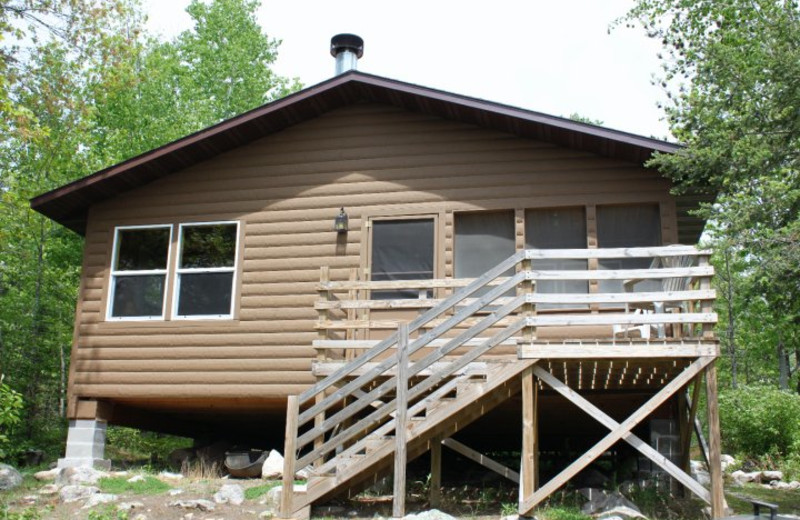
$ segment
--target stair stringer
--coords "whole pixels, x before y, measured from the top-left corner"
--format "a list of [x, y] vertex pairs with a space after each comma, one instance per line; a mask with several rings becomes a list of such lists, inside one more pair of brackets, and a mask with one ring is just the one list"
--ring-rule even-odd
[[[528, 359], [508, 362], [497, 362], [484, 381], [471, 383], [451, 401], [434, 409], [425, 417], [410, 421], [407, 437], [407, 451], [409, 461], [429, 450], [431, 440], [435, 437], [448, 437], [487, 413], [520, 391], [521, 385], [519, 375], [523, 370], [534, 365], [537, 360]], [[364, 455], [362, 459], [347, 466], [332, 475], [313, 475], [309, 478], [307, 492], [293, 495], [292, 508], [294, 517], [309, 506], [348, 491], [359, 490], [375, 481], [377, 475], [390, 471], [393, 466], [395, 446], [394, 438], [388, 438]]]

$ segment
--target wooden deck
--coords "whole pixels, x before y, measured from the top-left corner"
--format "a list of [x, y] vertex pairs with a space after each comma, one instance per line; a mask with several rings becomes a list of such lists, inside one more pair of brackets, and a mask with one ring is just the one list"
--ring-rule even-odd
[[[722, 515], [715, 363], [720, 351], [713, 333], [715, 292], [709, 287], [713, 269], [708, 264], [708, 252], [685, 246], [642, 248], [521, 251], [475, 280], [360, 281], [355, 270], [348, 281], [330, 281], [328, 269], [323, 268], [319, 290], [315, 374], [320, 380], [313, 388], [289, 400], [286, 437], [283, 518], [307, 516], [309, 506], [343, 491], [359, 487], [377, 473], [395, 468], [394, 516], [404, 515], [406, 460], [432, 449], [434, 462], [440, 445], [457, 445], [447, 437], [514, 395], [522, 392], [523, 440], [519, 472], [487, 463], [487, 467], [520, 481], [520, 514], [527, 515], [546, 498], [618, 441], [626, 441], [693, 493], [711, 504], [714, 518]], [[545, 388], [559, 393], [609, 430], [607, 435], [550, 481], [538, 484], [538, 391]], [[632, 432], [633, 428], [669, 399], [691, 388], [687, 409], [680, 409], [682, 455], [677, 465]], [[696, 421], [701, 376], [706, 378], [710, 432], [708, 455], [713, 487], [707, 491], [687, 474], [691, 427]], [[580, 395], [586, 391], [640, 390], [652, 396], [624, 421], [618, 422]], [[537, 293], [539, 281], [587, 281], [585, 293]], [[293, 493], [292, 477], [296, 468], [313, 467], [307, 493]], [[586, 270], [540, 269], [538, 260], [559, 264], [558, 260], [586, 260]], [[636, 269], [599, 269], [597, 260], [636, 261]], [[413, 299], [375, 299], [372, 292], [395, 290], [421, 296]], [[485, 458], [460, 443], [456, 447], [479, 461]], [[433, 482], [439, 482], [437, 463], [431, 468]]]

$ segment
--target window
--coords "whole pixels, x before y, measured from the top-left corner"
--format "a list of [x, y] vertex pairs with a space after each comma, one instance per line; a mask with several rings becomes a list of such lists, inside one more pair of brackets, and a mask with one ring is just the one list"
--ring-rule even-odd
[[[171, 295], [171, 318], [176, 319], [230, 319], [233, 315], [233, 298], [238, 246], [238, 222], [211, 222], [203, 223], [181, 224], [177, 226], [177, 240], [173, 242], [173, 225], [116, 227], [114, 238], [107, 315], [109, 320], [149, 320], [170, 319], [165, 303]], [[170, 263], [173, 250], [177, 255], [177, 262]], [[171, 272], [170, 264], [175, 266], [175, 273]]]
[[[456, 278], [475, 278], [479, 277], [492, 268], [515, 253], [515, 220], [513, 211], [492, 212], [458, 213], [454, 214], [455, 233], [454, 256], [454, 274]], [[514, 268], [511, 268], [502, 276], [514, 276]], [[476, 296], [486, 293], [490, 288], [484, 288], [479, 292], [475, 292]], [[514, 296], [513, 290], [505, 296]]]
[[207, 318], [228, 318], [232, 317], [233, 285], [236, 260], [238, 225], [232, 221], [227, 223], [180, 224], [179, 251], [175, 293], [174, 314], [176, 318], [200, 317]]
[[117, 319], [162, 319], [164, 315], [165, 291], [171, 233], [171, 226], [121, 227], [116, 229], [114, 238], [108, 316]]
[[[581, 207], [573, 208], [554, 208], [527, 210], [525, 217], [525, 226], [526, 248], [549, 249], [583, 249], [587, 247], [587, 239], [585, 209]], [[538, 281], [536, 285], [536, 292], [545, 293], [588, 293], [588, 282], [579, 280], [569, 280], [565, 281]], [[587, 270], [587, 261], [578, 259], [536, 259], [532, 263], [534, 269], [553, 270]], [[539, 308], [560, 308], [563, 304], [539, 304]]]
[[[373, 281], [390, 281], [428, 279], [433, 279], [434, 271], [434, 218], [416, 218], [414, 219], [380, 220], [372, 220], [371, 275]], [[416, 298], [428, 296], [429, 292], [393, 290], [391, 291], [372, 291], [372, 299]]]
[[[661, 244], [661, 230], [659, 208], [658, 205], [597, 206], [598, 247], [604, 248], [657, 246]], [[600, 269], [649, 269], [652, 260], [648, 258], [631, 258], [629, 259], [601, 259], [598, 264]], [[623, 283], [618, 280], [600, 280], [599, 287], [601, 292], [623, 292]], [[661, 290], [661, 284], [657, 281], [640, 282], [636, 287], [637, 291], [656, 290]]]

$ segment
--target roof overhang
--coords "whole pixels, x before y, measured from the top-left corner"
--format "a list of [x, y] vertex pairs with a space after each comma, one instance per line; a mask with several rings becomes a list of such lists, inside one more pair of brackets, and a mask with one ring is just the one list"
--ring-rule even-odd
[[[365, 101], [392, 105], [416, 112], [424, 113], [609, 157], [639, 164], [646, 162], [654, 152], [672, 153], [680, 149], [680, 145], [523, 109], [419, 86], [356, 71], [350, 71], [175, 141], [94, 173], [32, 199], [31, 208], [81, 234], [85, 232], [88, 211], [90, 206], [268, 135], [319, 116], [337, 108]], [[705, 223], [689, 212], [710, 197], [691, 193], [678, 197], [679, 239], [686, 244], [696, 242]]]

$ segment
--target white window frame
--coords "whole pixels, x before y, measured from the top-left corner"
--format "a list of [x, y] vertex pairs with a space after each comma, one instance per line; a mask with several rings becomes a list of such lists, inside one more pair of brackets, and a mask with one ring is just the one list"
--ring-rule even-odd
[[[179, 223], [178, 228], [178, 238], [175, 267], [175, 274], [172, 291], [172, 307], [171, 311], [173, 320], [228, 320], [233, 318], [236, 299], [236, 291], [238, 274], [240, 230], [239, 221], [210, 221], [206, 222], [195, 222]], [[230, 267], [202, 268], [180, 268], [181, 263], [183, 240], [183, 227], [192, 227], [215, 226], [213, 225], [234, 225], [236, 240], [234, 254], [234, 264]], [[231, 304], [228, 314], [210, 315], [178, 315], [178, 309], [180, 294], [180, 282], [182, 274], [202, 274], [204, 273], [233, 273], [231, 285]]]
[[[169, 224], [158, 224], [156, 225], [146, 225], [118, 226], [114, 228], [114, 234], [110, 272], [110, 279], [106, 315], [107, 321], [153, 321], [165, 319], [168, 293], [169, 289], [169, 267], [171, 263], [173, 226]], [[118, 259], [120, 231], [140, 229], [157, 229], [160, 228], [169, 229], [169, 235], [166, 265], [164, 269], [150, 270], [127, 270], [121, 271], [116, 269]], [[116, 281], [118, 277], [135, 276], [145, 276], [148, 275], [164, 275], [164, 286], [162, 306], [162, 313], [158, 316], [113, 316], [113, 306], [116, 288]]]

